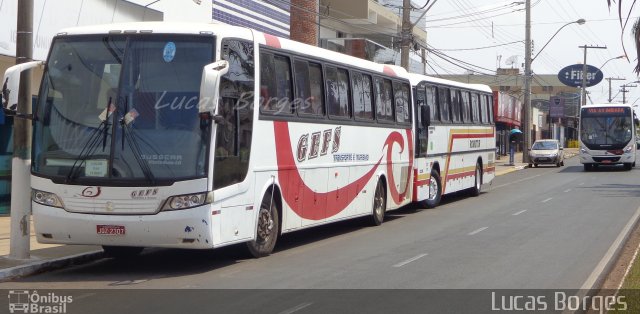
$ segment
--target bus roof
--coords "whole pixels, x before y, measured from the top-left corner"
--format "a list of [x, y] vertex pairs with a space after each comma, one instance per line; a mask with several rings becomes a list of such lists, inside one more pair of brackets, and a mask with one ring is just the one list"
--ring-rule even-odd
[[592, 108], [611, 107], [626, 107], [631, 108], [632, 106], [628, 104], [610, 103], [603, 103], [601, 104], [591, 104], [580, 107], [583, 108]]
[[229, 37], [250, 40], [255, 36], [260, 44], [271, 46], [276, 42], [277, 48], [334, 62], [340, 64], [346, 64], [371, 71], [388, 74], [396, 77], [408, 79], [406, 70], [399, 66], [377, 63], [352, 56], [287, 39], [278, 37], [257, 31], [246, 27], [234, 26], [218, 22], [208, 23], [159, 22], [132, 22], [128, 23], [121, 23], [85, 26], [66, 28], [61, 30], [57, 35], [118, 34], [198, 34], [209, 33], [224, 37]]
[[482, 84], [473, 84], [463, 83], [435, 77], [413, 73], [408, 74], [412, 87], [422, 82], [428, 82], [438, 84], [446, 85], [456, 87], [481, 91], [491, 93], [492, 91], [490, 87], [486, 85]]

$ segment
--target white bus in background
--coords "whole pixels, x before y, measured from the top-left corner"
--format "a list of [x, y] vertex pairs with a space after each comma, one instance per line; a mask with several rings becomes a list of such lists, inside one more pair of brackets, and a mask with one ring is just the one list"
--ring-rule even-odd
[[589, 171], [600, 165], [609, 165], [622, 164], [626, 170], [630, 170], [635, 167], [637, 155], [636, 148], [636, 127], [638, 121], [631, 106], [623, 104], [599, 104], [595, 105], [586, 105], [581, 108], [579, 127], [580, 161], [584, 166], [584, 171]]
[[416, 174], [414, 199], [427, 207], [435, 207], [443, 195], [468, 189], [474, 196], [480, 195], [482, 184], [491, 182], [495, 176], [495, 161], [496, 147], [492, 91], [487, 85], [466, 84], [415, 74], [409, 74], [415, 100], [416, 120], [415, 127], [416, 139], [415, 166]]
[[[32, 205], [37, 241], [49, 243], [102, 245], [109, 255], [124, 256], [136, 254], [144, 247], [158, 247], [206, 249], [246, 242], [253, 256], [263, 256], [271, 253], [280, 234], [328, 223], [368, 215], [375, 225], [382, 223], [385, 213], [412, 202], [414, 149], [411, 90], [406, 71], [396, 66], [382, 65], [243, 28], [219, 24], [130, 23], [65, 29], [54, 38], [46, 65], [34, 118], [34, 135], [32, 159]], [[14, 83], [25, 66], [8, 71], [9, 87]]]

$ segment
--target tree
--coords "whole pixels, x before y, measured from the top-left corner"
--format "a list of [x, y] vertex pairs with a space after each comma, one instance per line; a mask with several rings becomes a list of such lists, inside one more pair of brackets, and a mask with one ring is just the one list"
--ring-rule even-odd
[[[637, 0], [627, 0], [632, 1], [629, 9], [625, 17], [623, 14], [623, 6], [622, 8], [623, 1], [619, 0], [617, 4], [618, 6], [618, 13], [621, 27], [622, 31], [621, 37], [623, 36], [630, 17], [632, 11], [635, 5]], [[631, 30], [633, 36], [636, 49], [637, 55], [640, 56], [640, 18], [635, 21]], [[636, 64], [633, 71], [640, 75], [640, 59], [636, 59]], [[616, 0], [607, 0], [608, 5], [611, 10], [612, 5], [616, 4]], [[621, 39], [623, 50], [626, 56], [627, 55], [622, 38]], [[628, 55], [627, 58], [628, 61]]]

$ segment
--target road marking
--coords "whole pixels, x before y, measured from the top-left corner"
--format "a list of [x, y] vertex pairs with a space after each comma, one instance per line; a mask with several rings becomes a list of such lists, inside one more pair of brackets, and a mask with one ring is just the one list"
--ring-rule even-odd
[[303, 303], [301, 304], [296, 306], [292, 308], [279, 313], [280, 314], [290, 314], [301, 310], [313, 304], [311, 303]]
[[421, 254], [406, 260], [401, 262], [394, 265], [393, 266], [393, 267], [397, 267], [396, 268], [404, 266], [425, 256], [427, 256], [426, 252], [425, 254]]
[[517, 216], [527, 211], [528, 210], [522, 210], [518, 212], [517, 212], [511, 215], [516, 216]]
[[518, 180], [512, 182], [507, 184], [503, 184], [498, 186], [493, 187], [493, 189], [495, 189], [511, 185], [513, 185], [513, 184], [525, 181], [541, 176], [541, 174], [539, 174], [534, 176], [526, 178], [525, 178]]
[[571, 191], [573, 189], [568, 189], [563, 192], [566, 193], [567, 193]]
[[487, 227], [484, 227], [480, 228], [472, 232], [468, 233], [469, 236], [471, 236], [479, 233], [489, 228]]
[[583, 182], [578, 185], [582, 186], [586, 183]]
[[554, 198], [550, 198], [543, 200], [542, 203], [545, 203], [553, 199]]
[[637, 221], [640, 216], [640, 207], [638, 207], [635, 213], [622, 230], [605, 255], [597, 265], [591, 274], [584, 283], [581, 288], [582, 290], [586, 290], [594, 288], [596, 284], [607, 268], [607, 267], [612, 261], [614, 257], [621, 248], [622, 245], [630, 235], [632, 228], [636, 225]]

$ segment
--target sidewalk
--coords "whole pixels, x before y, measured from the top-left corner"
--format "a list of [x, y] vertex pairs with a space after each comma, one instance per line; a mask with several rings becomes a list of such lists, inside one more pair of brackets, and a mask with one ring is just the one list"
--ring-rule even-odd
[[[62, 268], [71, 265], [84, 263], [101, 258], [103, 254], [101, 247], [97, 246], [53, 245], [41, 244], [36, 241], [33, 224], [31, 224], [31, 244], [30, 259], [26, 260], [20, 260], [10, 259], [8, 256], [10, 252], [10, 217], [0, 217], [0, 282], [45, 271]], [[527, 164], [522, 163], [522, 152], [518, 152], [515, 156], [515, 165], [509, 165], [509, 156], [500, 156], [500, 160], [496, 160], [496, 175], [499, 176], [526, 168]], [[574, 156], [578, 153], [578, 149], [573, 149], [569, 148], [564, 150], [565, 158], [570, 158]]]

